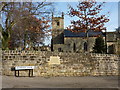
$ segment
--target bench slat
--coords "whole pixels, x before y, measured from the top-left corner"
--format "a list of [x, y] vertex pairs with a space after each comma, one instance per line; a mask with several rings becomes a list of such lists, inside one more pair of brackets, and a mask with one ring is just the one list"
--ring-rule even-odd
[[32, 66], [17, 66], [16, 65], [15, 70], [21, 70], [30, 69], [34, 69], [36, 67]]

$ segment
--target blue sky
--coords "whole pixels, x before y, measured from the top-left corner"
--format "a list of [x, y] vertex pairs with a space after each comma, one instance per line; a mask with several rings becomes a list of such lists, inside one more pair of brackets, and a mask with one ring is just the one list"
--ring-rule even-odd
[[[108, 12], [110, 12], [109, 17], [110, 20], [107, 24], [106, 22], [107, 31], [114, 31], [116, 27], [117, 29], [118, 25], [118, 2], [106, 2], [101, 13], [106, 14]], [[54, 14], [58, 15], [59, 14], [60, 16], [61, 12], [63, 12], [67, 13], [68, 11], [68, 4], [72, 5], [73, 7], [77, 7], [76, 6], [78, 2], [55, 2], [55, 9], [56, 13]], [[70, 26], [70, 21], [73, 20], [75, 20], [75, 18], [72, 18], [67, 15], [63, 16], [65, 17], [64, 22], [64, 28], [68, 26], [69, 24]]]

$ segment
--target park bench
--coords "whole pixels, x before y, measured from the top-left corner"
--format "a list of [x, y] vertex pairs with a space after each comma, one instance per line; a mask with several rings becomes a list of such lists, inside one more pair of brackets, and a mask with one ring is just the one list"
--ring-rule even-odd
[[[28, 70], [29, 72], [28, 76], [29, 74], [29, 77], [33, 76], [33, 69], [36, 67], [32, 66], [16, 66], [15, 69], [15, 76], [18, 77], [19, 77], [19, 71], [23, 71]], [[18, 73], [17, 74], [17, 72], [18, 72]]]

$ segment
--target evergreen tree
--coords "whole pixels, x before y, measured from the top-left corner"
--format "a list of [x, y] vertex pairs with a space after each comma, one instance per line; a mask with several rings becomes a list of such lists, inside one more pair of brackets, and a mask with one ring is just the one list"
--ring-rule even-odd
[[102, 37], [97, 37], [99, 38], [96, 38], [94, 47], [93, 48], [93, 52], [96, 53], [106, 53], [106, 47], [104, 41]]

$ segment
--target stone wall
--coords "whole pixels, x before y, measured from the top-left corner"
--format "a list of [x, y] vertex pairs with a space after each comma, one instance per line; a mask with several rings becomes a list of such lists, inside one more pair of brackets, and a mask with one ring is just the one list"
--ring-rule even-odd
[[[11, 70], [12, 67], [19, 66], [35, 66], [34, 72], [34, 76], [90, 76], [107, 75], [118, 75], [118, 62], [120, 59], [117, 55], [109, 54], [94, 54], [76, 53], [71, 53], [59, 52], [55, 52], [37, 51], [2, 51], [2, 74], [5, 75], [14, 75], [14, 71]], [[62, 64], [48, 64], [49, 60], [50, 60], [50, 56], [59, 56], [60, 58], [60, 63]], [[22, 76], [28, 76], [28, 71], [21, 71], [20, 74]]]

